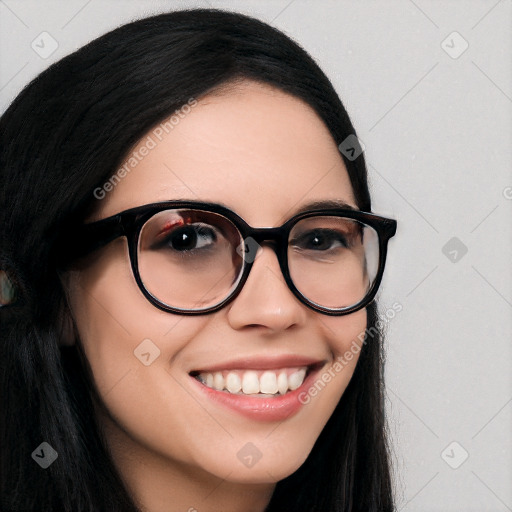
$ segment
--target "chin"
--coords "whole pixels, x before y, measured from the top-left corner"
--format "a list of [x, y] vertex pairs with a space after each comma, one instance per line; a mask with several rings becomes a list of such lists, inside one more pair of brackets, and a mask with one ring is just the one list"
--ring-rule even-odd
[[308, 450], [298, 453], [282, 453], [274, 455], [266, 455], [262, 454], [259, 459], [248, 460], [246, 465], [238, 460], [233, 464], [226, 464], [227, 460], [215, 460], [213, 465], [209, 467], [203, 464], [203, 469], [219, 477], [234, 483], [255, 484], [274, 484], [288, 477], [300, 468], [309, 454]]

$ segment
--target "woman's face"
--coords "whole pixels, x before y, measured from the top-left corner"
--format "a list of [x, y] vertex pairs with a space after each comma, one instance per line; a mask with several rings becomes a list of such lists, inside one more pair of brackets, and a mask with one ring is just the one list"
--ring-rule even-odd
[[[99, 413], [116, 460], [130, 473], [136, 462], [148, 468], [168, 466], [185, 475], [209, 474], [233, 482], [258, 483], [277, 482], [295, 471], [305, 460], [347, 386], [357, 362], [357, 354], [340, 372], [330, 368], [366, 328], [366, 309], [341, 317], [327, 316], [307, 308], [288, 289], [271, 246], [262, 245], [243, 290], [231, 303], [211, 315], [185, 316], [164, 312], [152, 306], [140, 292], [131, 270], [125, 237], [121, 237], [98, 251], [86, 266], [70, 273], [69, 288], [71, 305], [83, 347], [105, 412]], [[135, 150], [141, 159], [100, 202], [92, 220], [103, 218], [135, 206], [175, 199], [222, 203], [254, 227], [279, 226], [308, 202], [336, 199], [357, 207], [345, 165], [326, 127], [310, 107], [299, 100], [273, 88], [253, 82], [245, 82], [227, 93], [203, 97], [172, 129], [148, 132], [155, 145], [145, 135]], [[247, 371], [295, 374], [306, 360], [320, 363], [308, 388], [331, 369], [331, 380], [304, 405], [290, 406], [288, 418], [281, 413], [243, 410], [256, 400], [274, 400], [257, 397], [241, 398], [240, 409], [215, 398], [221, 391], [210, 393], [189, 372], [229, 369], [241, 377]]]

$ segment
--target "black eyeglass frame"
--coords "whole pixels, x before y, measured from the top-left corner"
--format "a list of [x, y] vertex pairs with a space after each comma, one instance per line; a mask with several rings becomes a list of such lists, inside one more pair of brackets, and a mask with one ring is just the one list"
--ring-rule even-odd
[[[102, 247], [119, 237], [123, 236], [127, 238], [131, 268], [139, 289], [152, 305], [163, 311], [185, 315], [210, 314], [220, 309], [233, 300], [241, 291], [248, 278], [250, 271], [255, 260], [248, 261], [244, 255], [242, 274], [237, 285], [229, 295], [218, 304], [202, 309], [195, 310], [175, 308], [160, 301], [147, 290], [140, 276], [138, 265], [138, 244], [142, 228], [149, 219], [161, 211], [172, 209], [193, 209], [223, 215], [238, 229], [244, 242], [251, 238], [261, 245], [265, 242], [271, 241], [278, 260], [282, 274], [289, 288], [299, 301], [314, 310], [327, 315], [342, 316], [359, 310], [368, 305], [375, 297], [382, 279], [386, 261], [388, 240], [396, 234], [397, 221], [370, 212], [348, 209], [313, 209], [296, 214], [279, 227], [254, 228], [233, 211], [215, 203], [188, 201], [163, 201], [132, 208], [106, 218], [74, 228], [68, 236], [58, 244], [59, 266], [61, 267]], [[374, 282], [363, 299], [356, 304], [345, 308], [328, 308], [311, 301], [296, 288], [291, 278], [288, 266], [288, 245], [290, 233], [295, 224], [303, 219], [316, 216], [334, 216], [352, 219], [372, 227], [378, 235], [379, 247], [379, 263]]]

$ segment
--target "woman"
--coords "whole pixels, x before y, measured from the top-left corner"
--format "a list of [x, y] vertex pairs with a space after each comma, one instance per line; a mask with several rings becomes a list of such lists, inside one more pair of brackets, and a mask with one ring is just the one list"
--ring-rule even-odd
[[1, 481], [2, 510], [129, 511], [390, 511], [393, 505], [384, 416], [381, 342], [374, 299], [384, 268], [387, 240], [395, 234], [396, 222], [371, 213], [364, 157], [337, 147], [356, 139], [352, 124], [333, 87], [308, 54], [286, 36], [262, 22], [240, 14], [200, 9], [159, 15], [127, 24], [101, 37], [51, 66], [24, 89], [1, 118], [1, 267], [3, 271], [1, 417]]

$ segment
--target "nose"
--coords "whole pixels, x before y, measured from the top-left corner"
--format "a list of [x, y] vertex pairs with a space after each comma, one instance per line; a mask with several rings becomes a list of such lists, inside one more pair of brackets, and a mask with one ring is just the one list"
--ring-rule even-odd
[[296, 298], [288, 287], [281, 271], [276, 253], [268, 244], [263, 244], [258, 250], [248, 278], [241, 291], [228, 307], [227, 317], [230, 324], [234, 329], [240, 329], [249, 326], [260, 326], [272, 331], [281, 331], [297, 325], [303, 325], [306, 320], [306, 307]]

